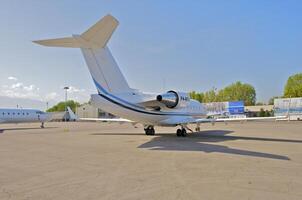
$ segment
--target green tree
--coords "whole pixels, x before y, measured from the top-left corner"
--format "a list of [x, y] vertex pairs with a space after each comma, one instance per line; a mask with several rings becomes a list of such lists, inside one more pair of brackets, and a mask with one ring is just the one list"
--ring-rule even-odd
[[219, 91], [218, 94], [219, 98], [217, 98], [221, 101], [244, 101], [244, 104], [247, 106], [251, 105], [255, 105], [256, 99], [256, 92], [253, 86], [249, 84], [244, 84], [239, 81], [237, 82], [232, 84]]
[[271, 115], [271, 111], [266, 110], [265, 113], [265, 117], [270, 117]]
[[192, 99], [196, 99], [196, 94], [198, 94], [194, 91], [193, 91], [189, 93], [190, 98]]
[[259, 117], [265, 117], [266, 113], [263, 108], [261, 108], [259, 113]]
[[200, 102], [204, 102], [204, 93], [197, 93], [196, 96], [197, 100]]
[[217, 92], [216, 91], [215, 89], [212, 89], [203, 93], [200, 93], [193, 91], [189, 93], [191, 98], [205, 103], [212, 102], [233, 101], [244, 101], [245, 105], [255, 105], [256, 97], [256, 93], [254, 87], [248, 84], [244, 84], [240, 82], [236, 82], [222, 89]]
[[217, 95], [214, 89], [213, 89], [211, 90], [210, 90], [204, 93], [204, 99], [203, 97], [204, 102], [208, 103], [209, 102], [213, 102], [220, 101], [217, 99]]
[[198, 93], [194, 91], [193, 91], [189, 93], [190, 98], [194, 99], [200, 102], [204, 102], [204, 93]]
[[273, 96], [275, 97], [271, 97], [268, 102], [268, 105], [274, 105], [274, 99], [279, 98], [278, 96]]
[[[65, 101], [61, 102], [60, 102], [55, 105], [47, 110], [47, 112], [61, 112], [65, 111]], [[80, 103], [76, 102], [72, 100], [70, 100], [66, 102], [66, 105], [70, 107], [73, 111], [74, 113], [76, 108], [76, 107], [80, 106]]]
[[298, 74], [293, 75], [289, 77], [285, 86], [284, 91], [284, 97], [302, 97], [302, 73], [298, 73]]

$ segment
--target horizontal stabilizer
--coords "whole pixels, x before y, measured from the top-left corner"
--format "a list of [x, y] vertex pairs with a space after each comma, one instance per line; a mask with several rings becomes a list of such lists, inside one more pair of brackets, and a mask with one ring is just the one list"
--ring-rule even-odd
[[65, 38], [51, 39], [47, 40], [43, 40], [33, 41], [35, 43], [46, 46], [61, 47], [78, 48], [79, 48], [80, 45], [76, 38], [71, 37], [67, 37]]
[[43, 40], [32, 41], [35, 43], [46, 46], [60, 47], [81, 48], [104, 48], [111, 37], [112, 35], [119, 23], [118, 22], [113, 16], [109, 15], [108, 15], [104, 17], [94, 25], [81, 35], [74, 35], [71, 37], [59, 38], [55, 39]]

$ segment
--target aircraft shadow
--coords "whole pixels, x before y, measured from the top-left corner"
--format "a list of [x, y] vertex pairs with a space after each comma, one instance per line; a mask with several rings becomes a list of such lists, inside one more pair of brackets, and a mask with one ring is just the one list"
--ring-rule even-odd
[[[170, 151], [199, 151], [209, 153], [219, 153], [239, 155], [246, 156], [266, 158], [272, 159], [287, 160], [291, 160], [286, 156], [280, 155], [247, 150], [231, 148], [223, 145], [213, 144], [208, 143], [216, 143], [225, 141], [240, 140], [265, 141], [263, 142], [279, 142], [298, 143], [302, 143], [302, 140], [279, 139], [275, 138], [269, 138], [237, 136], [233, 136], [227, 135], [234, 131], [222, 130], [208, 130], [196, 133], [190, 134], [187, 138], [180, 137], [176, 137], [174, 133], [168, 134], [156, 134], [157, 137], [153, 137], [150, 141], [139, 146], [138, 148], [153, 150]], [[142, 135], [142, 133], [93, 133], [90, 135], [108, 135], [129, 136]]]
[[226, 136], [234, 131], [218, 130], [210, 130], [208, 131], [203, 131], [196, 133], [191, 134], [188, 138], [183, 138], [175, 137], [175, 134], [171, 135], [163, 135], [159, 137], [155, 137], [150, 141], [139, 146], [138, 148], [153, 150], [170, 151], [199, 151], [209, 153], [220, 153], [238, 155], [256, 157], [275, 159], [284, 160], [291, 160], [286, 156], [280, 155], [246, 150], [231, 148], [223, 145], [211, 144], [208, 143], [213, 143], [226, 141], [231, 140], [254, 140], [259, 141], [282, 142], [289, 142], [302, 143], [302, 141], [298, 140], [277, 139], [271, 138], [248, 137], [236, 136]]

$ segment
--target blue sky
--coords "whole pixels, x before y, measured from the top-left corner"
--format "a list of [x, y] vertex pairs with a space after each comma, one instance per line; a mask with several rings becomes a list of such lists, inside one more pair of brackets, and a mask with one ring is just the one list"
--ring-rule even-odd
[[73, 34], [81, 33], [95, 23], [103, 16], [110, 13], [120, 21], [120, 25], [109, 42], [109, 47], [131, 87], [151, 92], [160, 92], [164, 90], [175, 89], [182, 91], [205, 91], [214, 87], [219, 89], [238, 80], [251, 84], [256, 88], [258, 101], [267, 101], [271, 96], [282, 95], [283, 88], [288, 76], [302, 71], [302, 58], [301, 54], [302, 40], [302, 1], [283, 1], [279, 0], [251, 1], [217, 1], [166, 1], [154, 0], [144, 1], [134, 0], [127, 1], [105, 0], [101, 1], [61, 0], [44, 1], [32, 0], [23, 1], [11, 0], [1, 0], [0, 5], [0, 23], [1, 29], [0, 36], [0, 96], [22, 97], [55, 102], [63, 99], [63, 86], [68, 85], [73, 86], [69, 96], [82, 102], [88, 100], [90, 93], [96, 92], [80, 50], [74, 49], [47, 48], [33, 44], [32, 40], [69, 36]]

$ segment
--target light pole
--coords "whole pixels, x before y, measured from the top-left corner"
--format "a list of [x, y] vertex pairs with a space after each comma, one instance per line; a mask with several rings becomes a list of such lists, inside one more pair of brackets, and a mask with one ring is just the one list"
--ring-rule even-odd
[[64, 87], [65, 93], [65, 110], [64, 119], [66, 123], [67, 120], [67, 92], [69, 88], [70, 87], [66, 86]]

